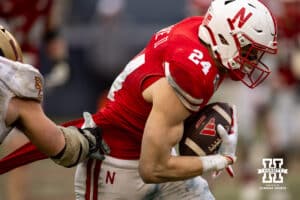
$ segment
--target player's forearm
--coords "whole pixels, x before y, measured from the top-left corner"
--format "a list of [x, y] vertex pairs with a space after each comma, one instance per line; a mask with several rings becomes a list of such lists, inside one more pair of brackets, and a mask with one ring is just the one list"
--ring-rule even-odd
[[20, 100], [18, 105], [19, 109], [19, 118], [17, 122], [21, 129], [38, 148], [40, 150], [47, 155], [56, 163], [65, 167], [73, 167], [87, 158], [87, 157], [92, 156], [97, 159], [104, 159], [104, 156], [98, 151], [102, 146], [99, 144], [102, 142], [101, 137], [101, 129], [95, 125], [89, 126], [96, 123], [92, 120], [92, 116], [89, 114], [84, 115], [85, 123], [88, 123], [85, 128], [79, 129], [75, 127], [64, 127], [58, 126], [45, 115], [39, 103], [31, 100]]
[[44, 153], [50, 157], [56, 155], [64, 148], [65, 144], [65, 139], [59, 128], [49, 120], [42, 122], [40, 126], [41, 127], [35, 126], [37, 127], [27, 126], [28, 129], [24, 131], [27, 136], [31, 141], [34, 144]]
[[201, 175], [204, 173], [211, 171], [215, 171], [222, 170], [230, 164], [232, 164], [232, 160], [224, 156], [218, 154], [216, 155], [212, 155], [199, 157], [195, 156], [171, 156], [165, 164], [159, 163], [153, 163], [143, 167], [140, 166], [140, 172], [141, 176], [146, 183], [159, 183], [164, 182], [184, 180], [190, 178]]
[[40, 103], [32, 100], [21, 100], [20, 98], [15, 106], [19, 107], [19, 119], [17, 125], [23, 130], [26, 135], [32, 142], [34, 144], [44, 153], [49, 156], [55, 155], [63, 149], [65, 145], [65, 140], [63, 135], [60, 130], [55, 123], [50, 120], [44, 113], [41, 107]]
[[[202, 173], [202, 163], [199, 157], [191, 156], [171, 156], [166, 164], [161, 164], [157, 163], [152, 165], [152, 167], [146, 167], [146, 171], [142, 172], [142, 176], [145, 182], [150, 183], [158, 183], [172, 181], [176, 181], [183, 180], [203, 174]], [[142, 171], [141, 169], [140, 172]]]

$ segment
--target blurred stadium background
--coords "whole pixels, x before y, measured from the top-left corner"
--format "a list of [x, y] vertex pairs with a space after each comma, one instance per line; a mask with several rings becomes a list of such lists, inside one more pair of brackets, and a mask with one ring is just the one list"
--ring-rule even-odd
[[[279, 24], [279, 55], [275, 58], [269, 58], [267, 62], [272, 62], [274, 67], [271, 78], [262, 86], [254, 90], [249, 89], [240, 84], [228, 81], [219, 90], [213, 101], [228, 101], [237, 105], [239, 114], [239, 129], [240, 137], [238, 153], [240, 158], [235, 166], [236, 178], [231, 179], [225, 173], [215, 180], [206, 175], [217, 199], [226, 200], [253, 200], [257, 199], [266, 200], [295, 200], [299, 199], [300, 175], [299, 176], [300, 164], [299, 156], [300, 144], [300, 82], [300, 0], [264, 0], [278, 19]], [[64, 84], [46, 91], [44, 105], [45, 113], [58, 123], [79, 117], [83, 111], [95, 112], [100, 106], [104, 95], [114, 77], [131, 58], [144, 47], [152, 33], [187, 16], [202, 14], [209, 4], [208, 0], [155, 0], [149, 1], [129, 0], [66, 0], [59, 2], [63, 8], [62, 21], [62, 27], [63, 35], [68, 43], [70, 71], [70, 79]], [[55, 200], [74, 200], [73, 187], [73, 177], [75, 169], [67, 169], [57, 166], [47, 159], [29, 165], [27, 172], [26, 183], [23, 188], [27, 196], [24, 200]], [[288, 174], [284, 175], [284, 184], [287, 190], [261, 190], [262, 178], [256, 171], [262, 167], [262, 158], [284, 158], [284, 168], [288, 168]], [[0, 175], [0, 200], [8, 200], [6, 187], [8, 174]], [[41, 70], [45, 75], [49, 70], [49, 62], [41, 48]], [[0, 152], [1, 158], [9, 152], [1, 147]]]

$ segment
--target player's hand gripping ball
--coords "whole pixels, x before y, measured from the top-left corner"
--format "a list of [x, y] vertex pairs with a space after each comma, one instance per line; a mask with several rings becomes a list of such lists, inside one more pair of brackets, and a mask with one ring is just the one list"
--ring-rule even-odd
[[184, 126], [184, 133], [182, 138], [179, 144], [179, 151], [180, 155], [186, 155], [201, 156], [215, 154], [218, 150], [222, 142], [221, 138], [217, 132], [217, 125], [220, 124], [229, 132], [232, 124], [232, 115], [233, 111], [230, 105], [226, 103], [220, 102], [209, 104], [199, 111], [199, 112], [192, 115], [186, 119]]

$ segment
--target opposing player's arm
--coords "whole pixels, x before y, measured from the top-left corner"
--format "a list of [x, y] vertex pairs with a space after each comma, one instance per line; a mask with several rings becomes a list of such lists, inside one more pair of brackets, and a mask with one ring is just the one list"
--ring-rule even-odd
[[[59, 130], [54, 122], [53, 122], [46, 117], [39, 102], [33, 100], [27, 99], [13, 98], [10, 103], [8, 113], [9, 113], [8, 118], [8, 124], [11, 121], [15, 121], [15, 117], [19, 120], [15, 122], [19, 129], [23, 130], [27, 137], [43, 152], [50, 156], [54, 156], [64, 147], [65, 141], [64, 137]], [[16, 112], [19, 115], [15, 115]]]
[[[10, 101], [6, 121], [7, 124], [12, 125], [12, 123], [25, 133], [32, 143], [36, 145], [38, 149], [47, 155], [56, 163], [65, 167], [73, 167], [88, 157], [92, 157], [100, 160], [104, 159], [104, 152], [102, 148], [103, 146], [100, 128], [96, 126], [90, 114], [85, 113], [84, 117], [85, 121], [84, 122], [85, 126], [80, 129], [75, 127], [66, 127], [58, 126], [45, 115], [40, 103], [34, 100], [15, 97]], [[88, 125], [92, 123], [92, 126]]]
[[151, 112], [146, 123], [142, 142], [142, 146], [139, 169], [141, 176], [145, 182], [161, 182], [182, 180], [202, 174], [202, 163], [198, 156], [172, 156], [171, 153], [172, 148], [178, 143], [182, 136], [183, 132], [183, 121], [190, 115], [189, 111], [185, 108], [176, 95], [173, 89], [164, 77], [146, 89], [143, 93], [145, 99], [153, 104]]

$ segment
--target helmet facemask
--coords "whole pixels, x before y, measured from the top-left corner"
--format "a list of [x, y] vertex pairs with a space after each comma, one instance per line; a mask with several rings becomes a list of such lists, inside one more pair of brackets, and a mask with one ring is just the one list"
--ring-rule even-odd
[[242, 34], [238, 34], [233, 36], [235, 40], [237, 48], [236, 56], [229, 60], [227, 66], [230, 71], [235, 78], [241, 81], [250, 88], [254, 88], [261, 83], [270, 75], [271, 71], [269, 67], [265, 64], [263, 58], [266, 52], [272, 54], [276, 53], [276, 51], [265, 46], [263, 46], [250, 39], [247, 35]]

